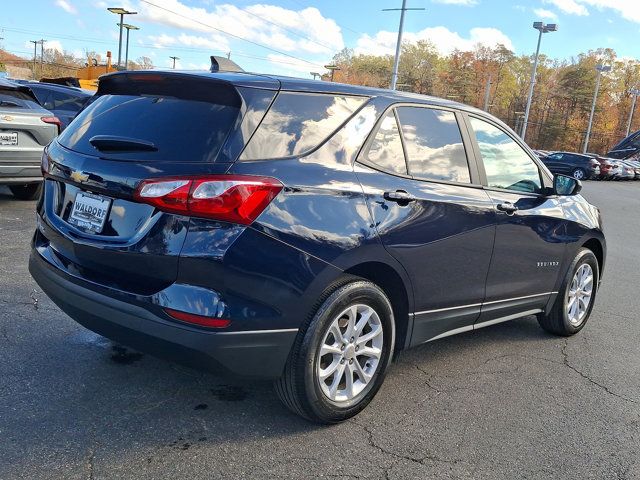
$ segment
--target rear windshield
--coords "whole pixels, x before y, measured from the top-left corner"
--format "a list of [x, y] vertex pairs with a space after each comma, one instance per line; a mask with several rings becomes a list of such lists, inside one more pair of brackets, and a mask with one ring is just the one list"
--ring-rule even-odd
[[[240, 111], [238, 106], [164, 96], [113, 95], [109, 94], [97, 97], [57, 139], [61, 145], [84, 154], [122, 160], [188, 162], [207, 162], [214, 161], [230, 131], [234, 126]], [[90, 143], [95, 136], [108, 136], [150, 142], [155, 147], [155, 151], [100, 151]]]
[[15, 90], [8, 90], [0, 89], [0, 108], [39, 108], [38, 104], [34, 100], [31, 96], [23, 92]]

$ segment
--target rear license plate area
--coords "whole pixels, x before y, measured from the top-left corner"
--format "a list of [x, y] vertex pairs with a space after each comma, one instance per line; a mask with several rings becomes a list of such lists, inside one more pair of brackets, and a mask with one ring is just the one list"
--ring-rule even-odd
[[17, 146], [18, 144], [18, 133], [16, 132], [0, 132], [0, 145], [3, 146]]
[[92, 233], [101, 233], [104, 227], [112, 201], [110, 198], [95, 194], [84, 192], [77, 192], [72, 209], [67, 221], [71, 224], [82, 229], [87, 232]]

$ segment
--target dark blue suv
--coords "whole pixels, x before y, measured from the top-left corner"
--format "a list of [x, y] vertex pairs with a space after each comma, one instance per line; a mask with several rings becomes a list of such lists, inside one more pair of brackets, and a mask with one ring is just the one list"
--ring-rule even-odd
[[527, 315], [537, 315], [542, 328], [561, 336], [580, 331], [590, 315], [606, 258], [599, 211], [579, 196], [580, 181], [564, 176], [554, 177], [507, 126], [484, 112], [446, 100], [355, 86], [239, 73], [121, 72], [102, 77], [97, 97], [48, 148], [43, 157], [44, 191], [40, 200], [29, 270], [45, 293], [70, 316], [89, 329], [125, 345], [199, 367], [240, 375], [275, 379], [278, 395], [291, 410], [318, 422], [339, 422], [361, 411], [375, 395], [394, 356], [408, 347]]

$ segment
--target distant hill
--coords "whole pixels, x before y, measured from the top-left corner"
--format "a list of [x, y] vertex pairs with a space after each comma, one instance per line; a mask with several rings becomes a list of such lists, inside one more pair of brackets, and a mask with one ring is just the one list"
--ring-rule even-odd
[[13, 54], [1, 49], [0, 50], [0, 62], [3, 63], [23, 63], [31, 61], [31, 59], [27, 59]]

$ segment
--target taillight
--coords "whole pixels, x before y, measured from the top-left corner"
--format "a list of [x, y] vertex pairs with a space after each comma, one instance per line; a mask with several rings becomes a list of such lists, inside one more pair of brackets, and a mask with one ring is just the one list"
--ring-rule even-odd
[[213, 176], [155, 179], [141, 181], [134, 194], [135, 200], [152, 205], [164, 211], [246, 225], [251, 224], [282, 189], [283, 185], [275, 178], [241, 175], [211, 175]]
[[57, 117], [53, 116], [44, 116], [46, 117], [41, 117], [41, 119], [44, 123], [53, 124], [57, 126], [58, 132], [59, 133], [61, 132], [62, 126], [61, 122]]
[[171, 317], [178, 320], [196, 325], [214, 328], [225, 328], [229, 326], [231, 322], [230, 320], [210, 317], [198, 315], [166, 308], [163, 310]]

